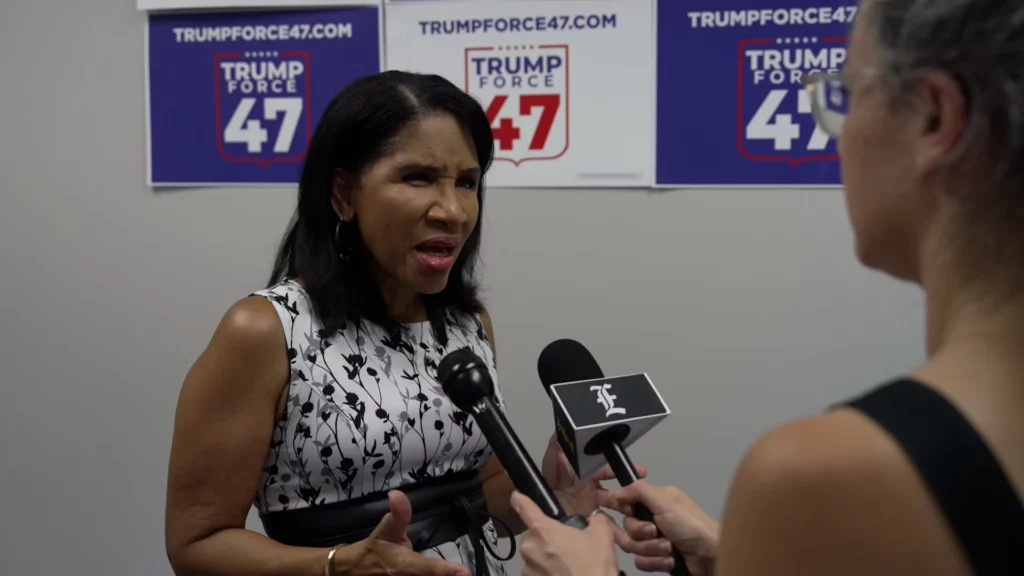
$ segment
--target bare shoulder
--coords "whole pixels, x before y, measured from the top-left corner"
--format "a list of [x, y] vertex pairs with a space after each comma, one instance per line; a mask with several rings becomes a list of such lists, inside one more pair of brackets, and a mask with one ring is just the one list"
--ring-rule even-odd
[[879, 427], [855, 410], [846, 409], [782, 425], [762, 436], [742, 459], [729, 494], [723, 526], [718, 573], [724, 576], [754, 573], [769, 575], [802, 573], [855, 574], [970, 574], [967, 565], [929, 490], [899, 446]]
[[215, 385], [226, 392], [237, 386], [251, 387], [255, 385], [267, 388], [267, 393], [276, 398], [287, 379], [288, 371], [288, 359], [284, 334], [280, 320], [272, 304], [263, 297], [252, 296], [240, 300], [233, 304], [222, 317], [208, 345], [193, 367], [188, 384], [193, 383], [206, 387]]
[[268, 352], [270, 348], [283, 345], [284, 339], [280, 321], [276, 311], [273, 306], [267, 299], [257, 296], [250, 296], [236, 302], [226, 311], [217, 329], [215, 336], [227, 339], [233, 344], [245, 347], [265, 348]]

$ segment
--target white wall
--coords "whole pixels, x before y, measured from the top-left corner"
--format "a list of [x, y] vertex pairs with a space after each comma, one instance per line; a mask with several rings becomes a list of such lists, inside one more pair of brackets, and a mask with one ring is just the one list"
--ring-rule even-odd
[[[0, 479], [0, 573], [15, 575], [67, 573], [98, 575], [170, 574], [162, 544], [165, 476], [175, 401], [182, 378], [230, 303], [262, 285], [275, 247], [294, 203], [292, 190], [182, 190], [155, 192], [146, 187], [142, 45], [143, 15], [133, 9], [134, 1], [12, 0], [0, 4], [0, 435], [3, 469]], [[551, 426], [550, 409], [536, 377], [536, 357], [545, 344], [558, 337], [576, 337], [592, 349], [607, 374], [649, 371], [676, 414], [636, 445], [634, 460], [649, 465], [654, 481], [681, 485], [712, 512], [719, 514], [732, 469], [748, 442], [772, 423], [818, 410], [913, 365], [923, 357], [919, 292], [863, 270], [855, 262], [841, 195], [838, 191], [491, 191], [485, 215], [485, 280], [495, 322], [501, 380], [513, 422], [538, 459]]]

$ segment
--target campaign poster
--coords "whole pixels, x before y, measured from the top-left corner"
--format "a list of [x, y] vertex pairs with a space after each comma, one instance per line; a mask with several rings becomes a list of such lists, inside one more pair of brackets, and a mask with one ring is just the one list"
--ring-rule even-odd
[[297, 183], [309, 140], [324, 110], [338, 92], [355, 79], [379, 72], [382, 65], [380, 9], [376, 7], [353, 8], [149, 14], [146, 43], [147, 55], [149, 150], [149, 180], [151, 186], [288, 185]]
[[495, 139], [494, 161], [486, 182], [493, 187], [649, 187], [653, 181], [654, 23], [653, 0], [547, 0], [543, 2], [453, 2], [421, 0], [389, 3], [386, 22], [387, 68], [440, 74], [478, 99], [488, 116]]
[[847, 54], [847, 37], [858, 11], [855, 0], [692, 0], [685, 2], [660, 2], [657, 11], [658, 40], [656, 185], [675, 187], [821, 187], [840, 185], [840, 174], [836, 143], [813, 120], [810, 98], [802, 83], [803, 75], [815, 71], [835, 72], [841, 70]]
[[380, 5], [382, 0], [136, 0], [136, 6], [138, 10], [164, 10], [246, 8], [262, 7], [271, 8], [294, 7], [327, 6], [337, 7], [346, 6]]

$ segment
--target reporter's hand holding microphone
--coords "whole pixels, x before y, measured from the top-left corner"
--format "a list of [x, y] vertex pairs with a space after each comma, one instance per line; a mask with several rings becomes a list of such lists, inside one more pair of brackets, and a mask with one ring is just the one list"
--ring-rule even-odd
[[[673, 551], [682, 555], [692, 576], [709, 576], [713, 574], [719, 539], [719, 524], [683, 491], [673, 486], [654, 486], [641, 479], [628, 486], [601, 495], [600, 502], [602, 506], [616, 511], [624, 515], [624, 531], [615, 531], [615, 541], [623, 551], [635, 555], [637, 569], [648, 572], [669, 572], [674, 566]], [[635, 517], [636, 504], [643, 504], [653, 514], [653, 522], [642, 521]]]
[[[640, 571], [673, 573], [681, 555], [691, 576], [713, 576], [719, 540], [719, 524], [682, 490], [672, 486], [653, 486], [642, 479], [623, 488], [598, 494], [599, 505], [624, 515], [624, 530], [619, 528], [607, 515], [598, 513], [591, 516], [588, 528], [583, 531], [567, 527], [548, 517], [528, 498], [517, 492], [513, 495], [512, 505], [527, 527], [522, 539], [521, 549], [525, 564], [523, 576], [564, 576], [615, 575], [618, 571], [614, 545], [635, 556], [635, 565]], [[637, 505], [644, 505], [653, 515], [653, 522], [640, 520], [635, 516]]]
[[[528, 529], [522, 539], [521, 549], [525, 564], [523, 576], [588, 576], [615, 575], [618, 571], [614, 544], [636, 557], [635, 563], [638, 569], [647, 572], [671, 572], [675, 567], [675, 552], [682, 555], [692, 576], [713, 576], [719, 536], [719, 524], [679, 488], [654, 486], [642, 480], [621, 489], [601, 494], [601, 506], [621, 512], [624, 516], [625, 532], [605, 514], [592, 515], [587, 529], [582, 531], [567, 527], [548, 517], [528, 498], [517, 492], [512, 496], [512, 505]], [[633, 516], [636, 504], [642, 504], [652, 511], [654, 523], [639, 520]]]
[[522, 537], [520, 548], [524, 562], [523, 576], [615, 576], [619, 574], [615, 549], [615, 533], [620, 530], [609, 517], [599, 512], [591, 515], [586, 528], [582, 530], [565, 525], [548, 517], [531, 499], [516, 491], [512, 497], [511, 504], [527, 528]]
[[568, 531], [541, 517], [540, 510], [527, 499], [517, 496], [511, 502], [528, 528], [521, 544], [528, 576], [541, 576], [599, 574], [617, 569], [613, 542], [617, 542], [624, 551], [635, 554], [638, 569], [651, 572], [666, 572], [675, 576], [711, 574], [718, 536], [718, 525], [691, 499], [678, 489], [654, 487], [644, 481], [624, 449], [670, 413], [648, 377], [642, 374], [607, 379], [590, 352], [580, 343], [570, 340], [559, 340], [547, 346], [538, 360], [538, 373], [554, 404], [558, 441], [579, 477], [597, 476], [594, 470], [613, 470], [623, 488], [614, 492], [599, 491], [596, 495], [601, 506], [626, 514], [625, 533], [603, 514], [591, 518], [591, 527], [583, 532]]

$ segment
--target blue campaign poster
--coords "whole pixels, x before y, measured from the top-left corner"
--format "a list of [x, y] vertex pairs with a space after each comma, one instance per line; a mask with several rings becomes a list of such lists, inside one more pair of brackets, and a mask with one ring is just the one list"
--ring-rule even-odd
[[661, 186], [833, 186], [841, 183], [835, 142], [815, 124], [807, 92], [802, 87], [802, 75], [814, 71], [839, 71], [845, 61], [847, 37], [857, 12], [856, 0], [689, 0], [685, 2], [663, 0], [658, 4], [656, 185]]
[[150, 14], [147, 35], [150, 184], [178, 186], [297, 183], [311, 134], [331, 99], [352, 80], [381, 71], [381, 36], [379, 7], [354, 8]]

